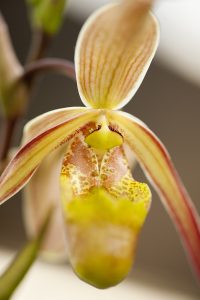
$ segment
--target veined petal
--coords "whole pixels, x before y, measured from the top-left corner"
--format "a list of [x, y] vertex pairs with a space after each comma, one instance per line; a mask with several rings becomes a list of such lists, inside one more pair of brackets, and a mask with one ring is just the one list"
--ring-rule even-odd
[[88, 20], [83, 27], [78, 39], [75, 55], [75, 64], [79, 93], [84, 104], [96, 108], [118, 109], [124, 106], [133, 96], [136, 92], [144, 77], [154, 55], [157, 47], [159, 34], [157, 22], [155, 18], [149, 11], [151, 1], [138, 1], [129, 1], [119, 4], [109, 4], [95, 12]]
[[156, 136], [150, 131], [146, 125], [136, 118], [128, 114], [121, 112], [108, 112], [108, 118], [113, 127], [117, 126], [119, 132], [123, 135], [124, 139], [129, 145], [135, 153], [136, 157], [152, 182], [155, 188], [161, 197], [163, 202], [176, 226], [186, 248], [188, 254], [199, 277], [200, 277], [200, 227], [199, 218], [195, 209], [184, 187], [179, 178], [166, 149]]
[[72, 118], [73, 116], [77, 116], [77, 114], [87, 111], [88, 111], [88, 109], [84, 107], [67, 107], [69, 108], [64, 108], [58, 109], [42, 114], [30, 121], [25, 125], [23, 135], [23, 139], [22, 143], [23, 145], [32, 139], [36, 136], [49, 129], [52, 127], [57, 125], [63, 122], [68, 118]]
[[64, 143], [72, 136], [78, 131], [84, 128], [88, 124], [92, 125], [100, 111], [88, 110], [82, 113], [77, 113], [77, 115], [72, 117], [68, 115], [62, 123], [58, 122], [57, 124], [36, 136], [30, 141], [23, 146], [14, 157], [11, 161], [6, 169], [0, 178], [0, 203], [2, 203], [16, 193], [26, 184], [33, 174], [43, 159], [53, 150]]
[[[62, 162], [66, 146], [57, 149], [51, 153], [44, 159], [36, 172], [24, 190], [23, 209], [25, 228], [29, 237], [32, 238], [37, 236], [40, 227], [46, 214], [46, 210], [53, 205], [54, 207], [54, 214], [52, 218], [43, 242], [41, 249], [41, 255], [46, 259], [52, 261], [61, 261], [66, 260], [67, 256], [65, 232], [60, 204], [60, 196], [59, 179]], [[26, 143], [39, 134], [53, 126], [66, 120], [66, 118], [75, 116], [79, 113], [87, 111], [89, 109], [82, 107], [74, 107], [70, 108], [58, 109], [44, 114], [27, 123], [24, 129], [23, 143]]]

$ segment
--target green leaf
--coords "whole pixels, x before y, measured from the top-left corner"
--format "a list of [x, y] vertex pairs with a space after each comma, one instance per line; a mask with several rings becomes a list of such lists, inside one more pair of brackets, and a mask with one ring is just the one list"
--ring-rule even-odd
[[41, 29], [45, 32], [51, 35], [55, 34], [59, 29], [60, 26], [62, 22], [66, 4], [67, 0], [26, 0], [31, 9], [31, 12], [32, 26]]
[[36, 258], [47, 229], [50, 220], [52, 215], [52, 208], [48, 213], [46, 218], [37, 237], [34, 239], [30, 241], [21, 249], [9, 266], [1, 276], [0, 279], [0, 300], [5, 300], [9, 299], [32, 265]]

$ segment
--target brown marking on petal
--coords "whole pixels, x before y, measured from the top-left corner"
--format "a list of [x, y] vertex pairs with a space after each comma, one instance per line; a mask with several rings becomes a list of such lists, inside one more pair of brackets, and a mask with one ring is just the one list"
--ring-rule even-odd
[[146, 202], [146, 208], [149, 209], [151, 196], [151, 193], [148, 187], [145, 183], [140, 183], [134, 180], [131, 173], [124, 150], [122, 146], [116, 147], [106, 152], [102, 160], [100, 172], [100, 178], [101, 182], [100, 185], [104, 187], [108, 190], [110, 194], [117, 198], [123, 197], [129, 199], [134, 202], [142, 200]]
[[[98, 116], [99, 112], [92, 112], [88, 111], [83, 113], [78, 114], [74, 117], [66, 120], [62, 123], [55, 126], [38, 135], [22, 147], [14, 157], [11, 161], [8, 166], [3, 173], [0, 178], [0, 203], [6, 200], [17, 192], [30, 178], [29, 174], [32, 175], [33, 171], [37, 168], [43, 159], [52, 151], [62, 144], [63, 141], [66, 141], [83, 128], [89, 123], [93, 122]], [[12, 190], [12, 193], [9, 192]]]
[[116, 147], [112, 149], [108, 151], [107, 151], [103, 158], [101, 165], [100, 175], [103, 182], [102, 185], [106, 187], [107, 188], [109, 188], [118, 183], [121, 179], [123, 177], [127, 174], [131, 179], [133, 177], [132, 176], [125, 157], [124, 151], [122, 147]]
[[74, 195], [78, 195], [86, 193], [90, 190], [89, 189], [97, 185], [99, 172], [98, 169], [98, 162], [97, 157], [94, 151], [84, 142], [85, 137], [81, 132], [75, 136], [69, 145], [66, 153], [63, 160], [61, 172], [62, 184], [64, 188], [65, 182], [70, 181], [71, 183], [71, 187], [73, 191]]

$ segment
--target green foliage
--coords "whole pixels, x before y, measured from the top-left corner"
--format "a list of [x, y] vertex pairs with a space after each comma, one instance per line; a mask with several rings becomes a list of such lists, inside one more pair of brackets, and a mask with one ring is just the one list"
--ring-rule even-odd
[[52, 209], [48, 214], [38, 235], [36, 238], [28, 242], [21, 250], [16, 256], [9, 266], [0, 278], [0, 300], [5, 300], [10, 299], [11, 296], [30, 268], [35, 260], [39, 251], [42, 242], [44, 237], [52, 214]]
[[55, 34], [59, 29], [60, 25], [61, 25], [65, 9], [66, 4], [67, 0], [26, 0], [31, 9], [31, 14], [32, 26], [41, 29], [45, 32], [51, 35]]

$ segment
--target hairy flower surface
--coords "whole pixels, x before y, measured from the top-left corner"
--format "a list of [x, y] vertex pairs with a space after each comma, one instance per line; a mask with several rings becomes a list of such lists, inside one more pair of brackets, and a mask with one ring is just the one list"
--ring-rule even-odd
[[[141, 121], [127, 113], [119, 111], [134, 95], [143, 79], [157, 48], [159, 34], [157, 21], [150, 11], [150, 1], [125, 1], [119, 4], [110, 4], [95, 12], [86, 22], [82, 29], [77, 42], [75, 54], [75, 65], [79, 94], [86, 107], [77, 107], [60, 109], [49, 112], [34, 119], [25, 126], [23, 144], [2, 175], [0, 181], [0, 199], [1, 204], [17, 192], [33, 177], [26, 189], [25, 210], [26, 223], [31, 236], [36, 233], [50, 203], [57, 203], [57, 210], [52, 221], [43, 249], [51, 255], [64, 255], [66, 236], [70, 263], [80, 278], [97, 287], [104, 288], [117, 284], [128, 274], [133, 263], [138, 236], [149, 210], [151, 199], [151, 192], [146, 184], [137, 182], [132, 176], [127, 159], [126, 149], [129, 147], [159, 194], [178, 231], [197, 274], [200, 275], [200, 233], [198, 216], [174, 168], [169, 155], [163, 145], [151, 130]], [[60, 196], [63, 215], [63, 220], [58, 200]]]

